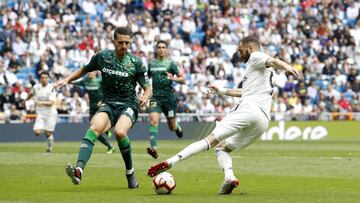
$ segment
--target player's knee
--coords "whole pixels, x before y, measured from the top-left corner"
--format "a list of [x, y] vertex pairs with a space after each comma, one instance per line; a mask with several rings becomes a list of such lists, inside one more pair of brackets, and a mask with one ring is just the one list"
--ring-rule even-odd
[[115, 129], [114, 132], [115, 137], [118, 138], [123, 138], [127, 136], [127, 131], [126, 131], [122, 129]]
[[220, 144], [216, 146], [215, 151], [217, 153], [220, 151], [228, 152], [229, 153], [233, 151], [229, 148], [222, 142], [221, 144], [220, 142]]
[[158, 122], [159, 123], [157, 120], [153, 119], [150, 120], [150, 125], [154, 126], [158, 126]]
[[212, 148], [218, 145], [219, 143], [219, 142], [215, 137], [213, 134], [210, 134], [209, 136], [204, 139], [209, 143], [210, 148]]
[[45, 133], [46, 137], [50, 137], [52, 134], [52, 132], [50, 131], [45, 131]]
[[101, 129], [94, 125], [91, 125], [89, 129], [98, 134], [98, 135], [102, 134]]
[[35, 136], [40, 136], [41, 135], [41, 131], [35, 130], [34, 132]]

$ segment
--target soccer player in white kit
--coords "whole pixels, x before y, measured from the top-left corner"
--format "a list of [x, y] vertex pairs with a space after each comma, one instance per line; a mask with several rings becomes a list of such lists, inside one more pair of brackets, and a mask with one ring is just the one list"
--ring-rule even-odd
[[175, 166], [175, 164], [197, 153], [208, 150], [216, 146], [216, 153], [219, 166], [222, 168], [225, 174], [224, 180], [221, 186], [219, 194], [230, 194], [234, 188], [239, 185], [239, 180], [235, 177], [232, 166], [232, 159], [229, 153], [235, 150], [242, 150], [263, 134], [268, 127], [270, 119], [270, 111], [273, 91], [272, 82], [272, 72], [270, 67], [285, 70], [299, 79], [302, 77], [298, 71], [288, 64], [278, 59], [273, 58], [266, 54], [260, 51], [260, 43], [257, 38], [249, 36], [241, 40], [238, 46], [238, 49], [241, 59], [246, 65], [245, 75], [243, 80], [241, 89], [230, 89], [220, 88], [214, 85], [209, 85], [209, 93], [216, 94], [221, 94], [236, 97], [241, 97], [240, 101], [232, 111], [228, 113], [222, 121], [218, 123], [212, 133], [205, 138], [191, 144], [174, 156], [150, 167], [147, 174], [152, 177]]
[[32, 89], [31, 95], [35, 100], [37, 117], [33, 129], [36, 136], [40, 136], [43, 130], [47, 138], [47, 148], [46, 152], [50, 153], [52, 150], [54, 139], [53, 133], [57, 122], [57, 112], [55, 104], [56, 97], [56, 93], [53, 87], [53, 85], [48, 83], [49, 77], [49, 72], [42, 72], [40, 75], [40, 83], [35, 84]]

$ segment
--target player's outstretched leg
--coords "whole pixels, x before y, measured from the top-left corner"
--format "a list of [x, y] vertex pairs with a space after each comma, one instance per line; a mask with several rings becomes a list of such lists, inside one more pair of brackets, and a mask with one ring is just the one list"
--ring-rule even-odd
[[239, 181], [235, 176], [233, 172], [232, 163], [232, 159], [229, 153], [222, 148], [218, 148], [214, 151], [216, 151], [216, 154], [219, 166], [223, 169], [224, 175], [224, 180], [220, 188], [219, 194], [230, 194], [234, 188], [235, 188], [239, 185]]
[[195, 142], [191, 144], [181, 151], [176, 155], [167, 160], [155, 165], [151, 166], [148, 170], [148, 176], [153, 177], [158, 174], [172, 167], [178, 162], [187, 158], [188, 158], [193, 155], [203, 151], [209, 150], [211, 145], [207, 139], [202, 139], [201, 141]]

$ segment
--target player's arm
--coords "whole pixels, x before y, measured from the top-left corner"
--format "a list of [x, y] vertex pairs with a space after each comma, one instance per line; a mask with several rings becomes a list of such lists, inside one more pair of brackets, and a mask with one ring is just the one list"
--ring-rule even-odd
[[85, 70], [86, 69], [82, 67], [78, 69], [72, 73], [67, 77], [57, 82], [55, 85], [56, 88], [59, 88], [73, 82], [74, 81], [80, 78], [88, 72]]
[[46, 100], [42, 101], [37, 101], [36, 104], [39, 105], [48, 106], [52, 106], [55, 102], [51, 100]]
[[152, 88], [150, 84], [148, 85], [147, 85], [143, 87], [142, 87], [144, 91], [143, 95], [140, 98], [140, 104], [141, 106], [147, 104], [148, 100], [152, 97]]
[[139, 97], [140, 104], [141, 106], [147, 104], [149, 99], [152, 97], [152, 87], [151, 87], [148, 75], [148, 72], [146, 68], [143, 63], [139, 60], [139, 61], [137, 64], [137, 70], [136, 79], [140, 86], [143, 88], [144, 92], [140, 98]]
[[235, 97], [241, 97], [242, 95], [242, 90], [240, 89], [234, 89], [220, 88], [213, 84], [210, 84], [209, 86], [208, 93], [210, 94], [214, 94], [225, 95]]
[[168, 79], [179, 83], [181, 84], [185, 84], [185, 79], [184, 75], [180, 73], [179, 69], [175, 62], [172, 62], [170, 66], [170, 72], [167, 73], [167, 75]]
[[79, 79], [87, 73], [95, 70], [99, 70], [100, 67], [99, 66], [97, 62], [99, 59], [99, 53], [98, 53], [93, 56], [92, 57], [89, 63], [83, 67], [82, 67], [78, 69], [72, 73], [67, 77], [57, 82], [55, 85], [56, 88], [59, 88], [68, 84], [75, 80]]
[[293, 67], [285, 62], [279, 59], [274, 58], [270, 57], [270, 58], [266, 60], [265, 65], [267, 68], [272, 67], [278, 69], [285, 70], [285, 71], [290, 73], [296, 77], [296, 78], [301, 79], [302, 77], [301, 73]]
[[181, 75], [180, 73], [176, 74], [176, 77], [173, 77], [175, 76], [171, 73], [167, 73], [168, 79], [179, 83], [181, 84], [185, 84], [185, 78], [182, 73]]

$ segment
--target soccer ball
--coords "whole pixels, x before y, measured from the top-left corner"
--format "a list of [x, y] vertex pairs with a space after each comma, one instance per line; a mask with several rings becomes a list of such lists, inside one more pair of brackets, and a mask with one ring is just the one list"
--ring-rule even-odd
[[153, 178], [152, 183], [153, 187], [155, 192], [160, 195], [167, 194], [171, 194], [172, 190], [176, 187], [176, 183], [174, 178], [170, 173], [166, 172], [162, 172]]

